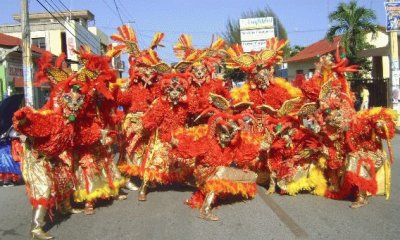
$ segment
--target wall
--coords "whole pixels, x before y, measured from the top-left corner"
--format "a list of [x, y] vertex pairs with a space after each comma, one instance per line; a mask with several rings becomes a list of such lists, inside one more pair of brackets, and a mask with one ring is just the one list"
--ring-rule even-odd
[[6, 74], [5, 70], [4, 61], [1, 65], [0, 63], [0, 83], [1, 81], [0, 86], [0, 100], [3, 100], [5, 98], [6, 92], [6, 77], [5, 73]]
[[303, 72], [306, 76], [309, 72], [309, 69], [315, 69], [315, 62], [319, 61], [318, 60], [317, 58], [313, 58], [313, 59], [305, 61], [293, 62], [287, 63], [288, 74], [288, 78], [289, 80], [293, 80], [296, 76], [296, 71], [299, 70], [303, 70]]

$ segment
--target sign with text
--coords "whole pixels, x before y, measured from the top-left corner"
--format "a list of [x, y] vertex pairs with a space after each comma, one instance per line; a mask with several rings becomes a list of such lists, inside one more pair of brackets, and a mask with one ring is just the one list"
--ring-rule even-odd
[[245, 41], [264, 40], [274, 37], [275, 35], [274, 29], [273, 28], [271, 29], [262, 29], [248, 30], [244, 30], [240, 32], [242, 42]]
[[240, 25], [240, 29], [243, 30], [255, 29], [272, 28], [274, 27], [273, 17], [263, 17], [261, 18], [254, 18], [240, 19], [239, 23]]
[[385, 2], [384, 5], [385, 5], [386, 15], [386, 21], [387, 19], [386, 26], [386, 30], [389, 31], [400, 31], [400, 2]]
[[244, 52], [259, 51], [260, 51], [266, 48], [266, 41], [264, 40], [260, 40], [256, 41], [246, 41], [241, 43], [242, 47]]

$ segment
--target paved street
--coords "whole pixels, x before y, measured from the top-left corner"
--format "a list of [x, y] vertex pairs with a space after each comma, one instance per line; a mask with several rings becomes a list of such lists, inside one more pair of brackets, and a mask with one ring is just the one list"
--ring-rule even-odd
[[[264, 190], [260, 188], [258, 196], [252, 201], [221, 205], [216, 211], [221, 220], [217, 222], [205, 222], [196, 217], [198, 212], [183, 204], [184, 200], [190, 196], [192, 189], [188, 188], [173, 187], [164, 189], [157, 189], [149, 194], [147, 202], [137, 202], [136, 197], [137, 192], [130, 192], [126, 201], [116, 201], [112, 204], [98, 207], [95, 215], [87, 216], [80, 214], [64, 218], [56, 215], [52, 223], [45, 227], [58, 239], [74, 239], [78, 240], [93, 239], [161, 239], [165, 240], [176, 239], [204, 240], [209, 239], [296, 239], [300, 238], [307, 239], [399, 239], [400, 233], [399, 221], [400, 215], [400, 158], [400, 135], [397, 134], [396, 139], [392, 142], [395, 149], [395, 164], [392, 169], [392, 200], [386, 201], [383, 196], [370, 199], [370, 204], [363, 208], [353, 210], [348, 207], [350, 203], [346, 201], [335, 201], [306, 194], [293, 197], [276, 195], [270, 196], [263, 194]], [[30, 209], [23, 186], [0, 188], [0, 239], [29, 239], [30, 217]]]

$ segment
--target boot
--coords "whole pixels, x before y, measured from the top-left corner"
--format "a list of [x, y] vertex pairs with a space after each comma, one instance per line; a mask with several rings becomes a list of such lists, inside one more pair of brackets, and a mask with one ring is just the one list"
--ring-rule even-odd
[[146, 197], [147, 191], [147, 182], [143, 181], [143, 182], [139, 190], [138, 196], [138, 200], [141, 201], [146, 201], [147, 199], [147, 195]]
[[65, 199], [61, 204], [60, 210], [59, 210], [61, 214], [65, 215], [69, 214], [73, 214], [82, 213], [83, 211], [84, 210], [73, 208], [72, 209], [71, 203], [69, 198], [67, 199]]
[[95, 213], [94, 208], [94, 203], [91, 201], [89, 201], [85, 203], [85, 207], [84, 212], [85, 215], [91, 215]]
[[130, 181], [128, 181], [125, 185], [125, 189], [132, 191], [136, 191], [140, 188], [139, 187], [135, 185], [135, 184]]
[[33, 208], [32, 215], [31, 229], [32, 239], [43, 240], [49, 239], [53, 239], [54, 237], [50, 235], [43, 231], [42, 227], [45, 225], [44, 219], [45, 219], [47, 213], [47, 209], [42, 205], [38, 205], [38, 207], [37, 208]]
[[359, 193], [358, 193], [356, 201], [351, 204], [350, 207], [354, 209], [359, 208], [368, 204], [368, 201], [366, 192], [364, 191], [359, 190]]
[[215, 215], [212, 212], [212, 206], [211, 206], [215, 198], [215, 193], [213, 192], [209, 192], [204, 200], [202, 207], [200, 209], [200, 213], [199, 217], [205, 220], [210, 221], [216, 221], [220, 219]]
[[267, 191], [266, 190], [266, 194], [272, 194], [276, 192], [276, 184], [275, 177], [272, 176], [272, 173], [270, 177], [269, 187]]

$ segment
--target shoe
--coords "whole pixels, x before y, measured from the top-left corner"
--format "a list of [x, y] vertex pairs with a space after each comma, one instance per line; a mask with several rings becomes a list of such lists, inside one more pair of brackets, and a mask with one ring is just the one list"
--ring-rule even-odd
[[125, 184], [125, 187], [124, 188], [130, 191], [136, 191], [140, 188], [139, 187], [135, 185], [135, 184], [129, 181]]
[[364, 199], [359, 201], [353, 202], [350, 206], [350, 208], [354, 209], [362, 207], [368, 204], [368, 200]]
[[14, 183], [8, 180], [5, 180], [3, 184], [3, 187], [10, 187], [15, 186]]
[[93, 215], [95, 212], [93, 204], [89, 203], [86, 203], [85, 206], [84, 211], [83, 211], [85, 215]]
[[126, 200], [127, 199], [127, 195], [123, 194], [121, 194], [116, 197], [114, 198], [117, 200]]
[[54, 239], [54, 237], [49, 234], [45, 232], [40, 228], [36, 228], [31, 231], [32, 235], [32, 239], [37, 240], [45, 240]]
[[200, 211], [199, 218], [209, 221], [217, 221], [219, 220], [218, 216], [214, 215], [210, 209], [206, 210], [207, 209], [200, 209]]

